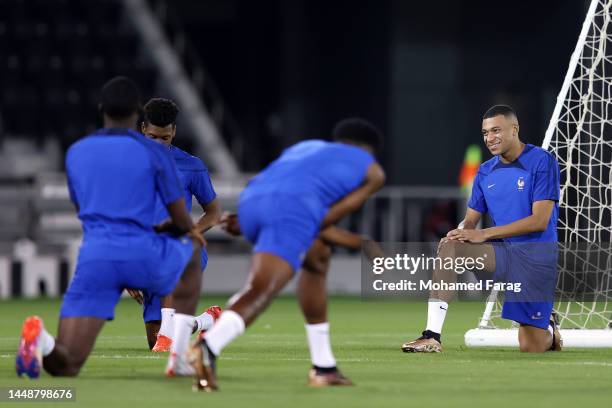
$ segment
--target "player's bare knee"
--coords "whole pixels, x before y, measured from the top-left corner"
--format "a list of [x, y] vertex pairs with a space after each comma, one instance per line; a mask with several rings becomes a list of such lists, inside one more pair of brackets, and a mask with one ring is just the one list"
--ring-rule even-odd
[[198, 241], [194, 239], [192, 239], [192, 256], [190, 262], [190, 263], [194, 264], [196, 263], [199, 265], [201, 261], [201, 255], [202, 247]]
[[519, 348], [521, 352], [528, 353], [540, 353], [544, 352], [548, 349], [542, 345], [532, 341], [522, 341], [524, 342], [519, 342]]
[[332, 251], [330, 246], [317, 239], [313, 243], [307, 254], [302, 267], [304, 272], [316, 275], [320, 275], [324, 277], [327, 273], [332, 254]]
[[442, 243], [441, 243], [438, 249], [438, 256], [441, 258], [445, 258], [449, 257], [452, 258], [454, 257], [456, 252], [457, 242], [455, 241], [446, 241]]

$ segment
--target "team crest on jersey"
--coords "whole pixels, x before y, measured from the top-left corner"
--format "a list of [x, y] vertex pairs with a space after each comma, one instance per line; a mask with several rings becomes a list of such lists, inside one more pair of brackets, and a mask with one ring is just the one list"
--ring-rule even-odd
[[522, 191], [524, 190], [525, 182], [523, 177], [519, 177], [517, 181], [517, 185], [518, 191]]

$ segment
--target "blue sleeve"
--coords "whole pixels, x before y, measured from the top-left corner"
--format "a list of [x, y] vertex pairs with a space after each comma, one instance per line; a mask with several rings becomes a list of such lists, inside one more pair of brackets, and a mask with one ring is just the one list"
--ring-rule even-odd
[[481, 174], [482, 173], [478, 172], [474, 180], [472, 188], [472, 193], [470, 199], [468, 203], [468, 207], [482, 214], [487, 213], [488, 209], [484, 195], [480, 184], [481, 180]]
[[150, 150], [153, 154], [153, 161], [155, 164], [155, 179], [156, 189], [163, 204], [168, 205], [184, 197], [176, 165], [168, 149], [166, 149], [160, 145], [152, 145]]
[[546, 156], [536, 165], [535, 176], [533, 191], [533, 202], [537, 201], [546, 200], [559, 201], [560, 195], [560, 173], [557, 160], [551, 154], [546, 154]]
[[193, 172], [193, 175], [190, 186], [191, 192], [196, 198], [198, 202], [203, 206], [208, 204], [213, 201], [216, 197], [216, 193], [212, 184], [208, 170], [204, 168], [197, 171]]

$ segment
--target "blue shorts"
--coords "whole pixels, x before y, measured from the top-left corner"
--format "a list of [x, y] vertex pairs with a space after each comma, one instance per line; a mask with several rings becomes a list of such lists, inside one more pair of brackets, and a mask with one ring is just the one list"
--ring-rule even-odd
[[[131, 288], [149, 291], [159, 296], [165, 296], [172, 292], [190, 259], [193, 253], [193, 245], [191, 240], [184, 238], [176, 238], [160, 235], [155, 240], [155, 249], [147, 248], [141, 252], [148, 254], [146, 258], [125, 260], [79, 259], [74, 277], [64, 297], [60, 313], [60, 318], [73, 317], [95, 317], [110, 320], [114, 319], [114, 309], [124, 289]], [[132, 248], [135, 253], [139, 248]]]
[[496, 257], [496, 269], [494, 277], [495, 282], [520, 283], [522, 292], [505, 291], [504, 296], [504, 303], [502, 309], [502, 318], [515, 321], [520, 324], [548, 329], [550, 316], [552, 311], [557, 280], [557, 245], [545, 243], [501, 243], [493, 245]]
[[255, 253], [262, 252], [273, 254], [288, 262], [295, 272], [299, 270], [305, 255], [318, 234], [321, 221], [320, 217], [315, 216], [311, 210], [296, 197], [288, 195], [268, 194], [258, 196], [250, 194], [246, 199], [240, 198], [238, 205], [238, 216], [240, 227], [244, 236], [253, 244]]
[[[161, 296], [153, 293], [148, 290], [143, 290], [143, 319], [145, 323], [152, 321], [161, 321]], [[202, 271], [203, 273], [207, 265], [208, 260], [207, 251], [203, 248], [201, 252], [201, 263]]]

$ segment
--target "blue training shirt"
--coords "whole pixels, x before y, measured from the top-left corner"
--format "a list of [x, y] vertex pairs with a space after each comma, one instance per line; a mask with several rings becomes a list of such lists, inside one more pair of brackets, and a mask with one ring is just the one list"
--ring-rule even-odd
[[298, 143], [284, 150], [281, 155], [253, 179], [249, 183], [241, 195], [241, 200], [268, 194], [283, 196], [293, 196], [307, 207], [314, 216], [320, 219], [324, 216], [331, 205], [361, 185], [365, 177], [369, 165], [375, 161], [374, 157], [362, 148], [342, 143], [330, 142], [319, 140], [308, 140]]
[[511, 163], [506, 164], [501, 161], [498, 155], [480, 165], [472, 190], [472, 194], [468, 204], [470, 208], [482, 214], [488, 213], [496, 226], [506, 225], [531, 215], [533, 202], [544, 200], [556, 201], [546, 230], [503, 239], [504, 242], [557, 242], [558, 203], [560, 195], [560, 173], [557, 160], [553, 155], [542, 148], [527, 144], [518, 159]]
[[[207, 205], [217, 197], [213, 187], [207, 167], [201, 160], [174, 146], [170, 146], [168, 149], [175, 162], [183, 192], [183, 195], [187, 209], [191, 212], [192, 206], [192, 196], [195, 196], [196, 200], [203, 206]], [[156, 203], [156, 211], [155, 222], [160, 223], [169, 217], [166, 206], [160, 196]]]
[[[80, 253], [80, 262], [91, 259], [124, 260], [147, 258], [149, 251], [154, 250], [156, 233], [152, 230], [157, 221], [155, 208], [158, 197], [166, 206], [180, 199], [184, 195], [174, 161], [167, 148], [132, 130], [126, 129], [102, 129], [72, 144], [66, 155], [66, 168], [70, 198], [79, 207], [78, 216], [82, 223], [84, 235]], [[141, 247], [142, 251], [134, 250]]]

